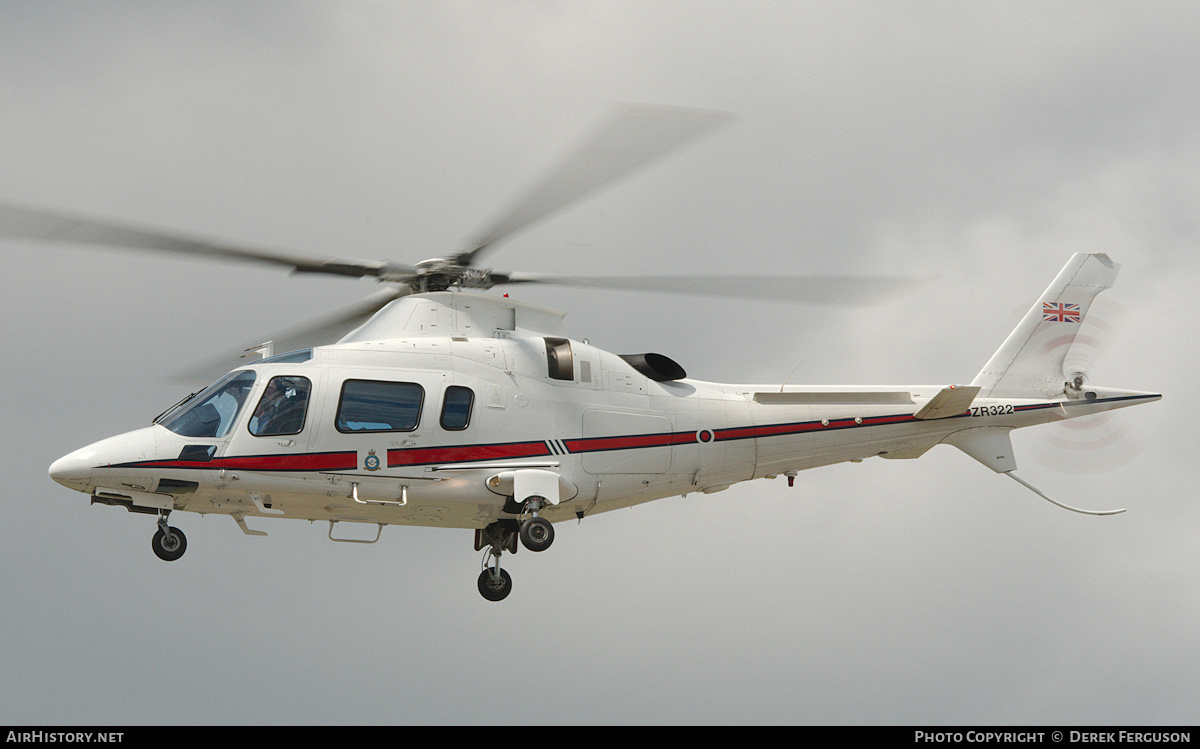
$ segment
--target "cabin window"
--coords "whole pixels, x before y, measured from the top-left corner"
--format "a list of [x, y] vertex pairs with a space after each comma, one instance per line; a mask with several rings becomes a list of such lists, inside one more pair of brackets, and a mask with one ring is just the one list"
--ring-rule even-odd
[[411, 431], [417, 428], [425, 390], [417, 383], [356, 380], [346, 380], [343, 386], [337, 412], [335, 426], [339, 432], [366, 432]]
[[273, 436], [297, 434], [303, 429], [310, 391], [310, 382], [306, 377], [292, 376], [276, 376], [269, 381], [250, 419], [249, 430], [254, 436]]
[[222, 438], [230, 431], [255, 380], [255, 371], [241, 370], [230, 373], [197, 395], [176, 407], [157, 422], [174, 433], [187, 437], [206, 438]]
[[545, 342], [548, 365], [548, 376], [552, 379], [570, 381], [574, 380], [574, 367], [570, 341], [566, 339], [546, 337]]
[[461, 430], [466, 428], [469, 424], [473, 403], [474, 394], [471, 389], [460, 386], [449, 386], [445, 392], [440, 420], [442, 428], [448, 430]]

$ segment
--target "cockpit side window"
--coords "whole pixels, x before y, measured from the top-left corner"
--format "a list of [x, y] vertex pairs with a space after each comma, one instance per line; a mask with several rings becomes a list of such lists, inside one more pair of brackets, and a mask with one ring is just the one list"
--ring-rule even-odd
[[249, 431], [256, 436], [276, 436], [297, 434], [303, 429], [310, 391], [310, 382], [307, 378], [298, 376], [276, 376], [269, 381], [249, 421]]
[[346, 380], [343, 386], [336, 416], [335, 427], [341, 432], [413, 431], [419, 423], [424, 393], [422, 386], [416, 383], [357, 380]]
[[571, 345], [569, 339], [546, 337], [545, 342], [548, 365], [548, 376], [552, 379], [574, 381], [574, 369]]
[[233, 371], [193, 398], [177, 407], [157, 422], [180, 436], [203, 438], [222, 438], [230, 431], [255, 380], [255, 372], [250, 370]]
[[445, 392], [440, 420], [442, 428], [448, 430], [465, 430], [469, 424], [472, 410], [474, 394], [470, 388], [459, 386], [448, 386]]

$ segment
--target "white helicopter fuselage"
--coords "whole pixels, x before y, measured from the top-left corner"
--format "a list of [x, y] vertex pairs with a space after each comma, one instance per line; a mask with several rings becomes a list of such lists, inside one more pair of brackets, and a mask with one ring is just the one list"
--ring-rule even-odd
[[[336, 344], [280, 354], [241, 367], [157, 417], [151, 426], [95, 443], [61, 458], [50, 467], [51, 478], [100, 502], [159, 517], [151, 547], [160, 558], [172, 562], [186, 551], [186, 536], [166, 519], [174, 511], [229, 514], [247, 535], [266, 535], [245, 520], [273, 517], [328, 521], [330, 540], [373, 544], [387, 524], [475, 529], [475, 550], [486, 549], [477, 588], [488, 601], [503, 600], [512, 589], [511, 576], [498, 565], [503, 551], [545, 551], [554, 540], [553, 523], [690, 492], [712, 493], [754, 478], [793, 477], [803, 469], [868, 458], [915, 459], [937, 444], [948, 444], [1067, 510], [1102, 515], [1123, 512], [1082, 510], [1056, 501], [1018, 477], [1009, 434], [1014, 429], [1157, 400], [1155, 393], [1092, 387], [1067, 357], [1095, 294], [1111, 286], [1119, 267], [1103, 254], [1076, 254], [970, 384], [941, 386], [827, 387], [717, 384], [688, 379], [680, 366], [661, 354], [617, 355], [563, 335], [562, 313], [500, 297], [447, 291], [407, 296], [393, 301]], [[375, 540], [334, 537], [334, 526], [341, 522], [376, 524]]]
[[[1138, 403], [1159, 396], [1131, 391], [1090, 391], [1090, 397], [1029, 398], [975, 398], [971, 386], [827, 387], [717, 384], [670, 376], [683, 373], [667, 359], [648, 354], [649, 366], [562, 336], [561, 313], [503, 298], [441, 291], [399, 299], [337, 344], [257, 362], [240, 368], [239, 396], [213, 405], [221, 426], [197, 426], [171, 416], [204, 405], [202, 392], [146, 428], [105, 440], [64, 457], [50, 469], [56, 480], [104, 502], [132, 507], [233, 515], [248, 533], [244, 518], [254, 516], [479, 529], [522, 512], [510, 502], [515, 472], [558, 479], [541, 514], [553, 522], [690, 492], [711, 493], [750, 479], [787, 475], [818, 466], [873, 457], [915, 458], [942, 441], [955, 444], [999, 472], [1016, 468], [1006, 441], [1010, 429]], [[272, 382], [301, 387], [303, 413], [285, 429], [256, 429], [255, 414]], [[355, 389], [396, 387], [402, 401], [400, 421], [353, 421]]]

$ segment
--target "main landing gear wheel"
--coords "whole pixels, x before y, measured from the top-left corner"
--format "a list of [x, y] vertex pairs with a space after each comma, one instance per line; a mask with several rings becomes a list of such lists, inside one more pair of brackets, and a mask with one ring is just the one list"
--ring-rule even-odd
[[475, 550], [486, 549], [482, 562], [482, 570], [478, 578], [477, 586], [480, 593], [487, 601], [500, 601], [508, 596], [512, 587], [512, 579], [508, 572], [499, 567], [501, 554], [506, 550], [515, 553], [517, 549], [518, 526], [515, 520], [501, 520], [490, 524], [485, 528], [476, 531]]
[[165, 561], [173, 561], [178, 559], [185, 553], [187, 546], [186, 538], [182, 531], [177, 528], [168, 526], [163, 521], [152, 539], [152, 548], [157, 557]]
[[482, 571], [478, 579], [478, 590], [483, 597], [490, 601], [500, 601], [508, 596], [512, 588], [512, 579], [508, 572], [501, 568], [493, 568], [489, 566]]
[[538, 552], [543, 551], [550, 547], [554, 539], [554, 530], [552, 524], [546, 519], [539, 517], [532, 517], [521, 524], [519, 534], [522, 544], [531, 551]]

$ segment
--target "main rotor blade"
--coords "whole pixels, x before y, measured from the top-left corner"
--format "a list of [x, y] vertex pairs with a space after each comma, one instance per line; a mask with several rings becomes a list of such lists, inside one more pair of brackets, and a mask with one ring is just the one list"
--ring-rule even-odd
[[396, 280], [416, 273], [417, 269], [384, 261], [370, 261], [336, 258], [323, 259], [261, 249], [233, 245], [209, 239], [143, 229], [116, 223], [62, 213], [0, 204], [0, 237], [5, 237], [170, 252], [272, 264], [291, 268], [296, 272], [325, 273], [355, 277], [372, 276]]
[[502, 239], [551, 214], [659, 158], [732, 118], [729, 113], [687, 108], [641, 105], [623, 105], [610, 120], [572, 155], [489, 228], [481, 232], [471, 245], [472, 249], [454, 258], [460, 265], [470, 265]]
[[563, 276], [529, 273], [493, 274], [501, 283], [536, 283], [583, 287], [727, 297], [848, 306], [880, 306], [889, 304], [913, 293], [931, 281], [932, 277], [859, 276], [786, 276], [774, 275], [752, 276]]
[[389, 303], [410, 293], [411, 289], [403, 284], [382, 289], [347, 308], [288, 330], [265, 336], [256, 341], [247, 341], [247, 347], [197, 363], [186, 370], [173, 375], [170, 379], [182, 383], [207, 385], [234, 368], [254, 363], [255, 355], [245, 353], [270, 340], [274, 355], [335, 342], [352, 330], [360, 326]]

